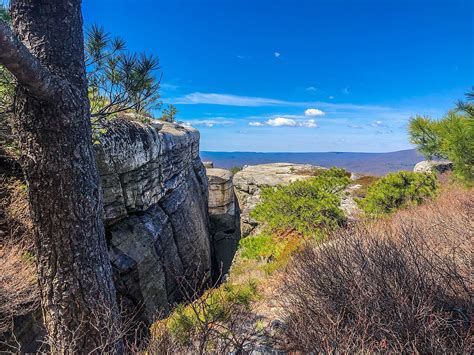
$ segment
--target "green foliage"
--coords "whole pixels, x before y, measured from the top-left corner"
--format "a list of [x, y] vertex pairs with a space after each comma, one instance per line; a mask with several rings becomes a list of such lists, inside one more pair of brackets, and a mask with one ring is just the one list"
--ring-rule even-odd
[[121, 38], [112, 38], [102, 27], [92, 26], [86, 35], [85, 52], [89, 90], [89, 97], [91, 104], [91, 115], [94, 122], [116, 114], [120, 112], [131, 112], [148, 115], [151, 109], [157, 108], [161, 105], [158, 92], [159, 86], [159, 80], [155, 77], [155, 73], [159, 68], [159, 62], [157, 57], [142, 54], [138, 55], [129, 53], [126, 49], [126, 44]]
[[0, 4], [0, 21], [4, 21], [5, 22], [10, 23], [11, 20], [8, 8], [5, 6], [6, 5]]
[[[0, 64], [0, 116], [4, 115], [12, 110], [13, 100], [15, 85], [15, 81], [13, 76]], [[0, 20], [10, 24], [11, 20], [10, 17], [9, 10], [6, 5], [0, 4]], [[2, 127], [5, 124], [2, 119]]]
[[272, 231], [294, 231], [302, 235], [313, 235], [321, 238], [323, 229], [332, 230], [345, 223], [345, 216], [340, 207], [341, 197], [344, 190], [349, 184], [350, 180], [347, 176], [347, 172], [342, 169], [332, 168], [321, 172], [318, 176], [302, 181], [296, 181], [286, 186], [268, 187], [262, 189], [261, 194], [262, 201], [250, 215], [258, 221], [263, 223]]
[[166, 109], [163, 109], [162, 115], [160, 119], [163, 121], [170, 122], [175, 122], [178, 111], [176, 107], [175, 106], [170, 104]]
[[453, 163], [455, 176], [460, 180], [470, 185], [474, 179], [474, 105], [470, 102], [474, 97], [474, 93], [472, 92], [467, 94], [468, 102], [459, 102], [456, 110], [449, 112], [446, 116], [439, 120], [434, 120], [427, 117], [417, 116], [410, 121], [409, 129], [410, 139], [412, 143], [416, 145], [419, 151], [429, 159], [436, 157], [450, 159]]
[[23, 252], [22, 251], [21, 258], [22, 260], [27, 263], [31, 264], [35, 264], [36, 260], [37, 260], [35, 255], [31, 252], [27, 250]]
[[434, 196], [437, 192], [438, 186], [436, 175], [432, 173], [417, 173], [405, 171], [401, 171], [397, 173], [391, 173], [378, 180], [369, 187], [365, 198], [357, 200], [361, 208], [369, 215], [374, 216], [387, 214], [392, 212], [399, 208], [410, 205], [417, 205], [427, 198]]
[[235, 175], [235, 174], [243, 169], [243, 167], [239, 166], [233, 166], [235, 167], [231, 167], [230, 170], [233, 175]]
[[239, 252], [238, 257], [241, 262], [246, 261], [255, 261], [259, 263], [256, 267], [268, 274], [272, 274], [276, 270], [281, 270], [287, 265], [295, 251], [299, 250], [306, 240], [299, 235], [294, 233], [278, 234], [271, 234], [263, 233], [261, 234], [248, 236], [240, 240], [239, 245]]
[[474, 97], [474, 87], [472, 87], [471, 91], [467, 93], [466, 94], [467, 101], [462, 101], [460, 100], [457, 104], [457, 108], [456, 108], [458, 112], [462, 112], [466, 114], [470, 119], [474, 119], [474, 103], [473, 105]]
[[188, 305], [182, 304], [178, 305], [167, 319], [156, 322], [151, 329], [152, 333], [156, 333], [162, 331], [163, 324], [172, 337], [181, 345], [186, 345], [197, 333], [201, 332], [203, 327], [214, 325], [215, 332], [221, 324], [225, 329], [225, 324], [231, 320], [237, 310], [241, 308], [249, 311], [251, 302], [258, 298], [257, 289], [257, 283], [250, 281], [243, 284], [237, 285], [226, 283], [218, 288], [206, 291], [201, 297]]
[[[93, 136], [93, 144], [98, 144], [98, 136], [104, 133], [104, 119], [116, 117], [117, 113], [126, 112], [137, 113], [138, 115], [125, 116], [133, 120], [144, 122], [150, 122], [150, 110], [160, 107], [159, 94], [159, 81], [155, 75], [159, 68], [158, 58], [152, 56], [131, 54], [127, 51], [125, 42], [118, 38], [113, 38], [100, 27], [93, 25], [86, 35], [85, 44], [85, 55], [89, 87], [88, 94], [94, 131]], [[13, 76], [0, 64], [0, 145], [13, 155], [19, 155], [18, 145], [10, 127], [9, 120], [13, 106], [16, 83]], [[9, 15], [7, 9], [0, 4], [0, 20], [9, 21]]]
[[282, 248], [282, 242], [278, 243], [272, 235], [264, 233], [257, 235], [249, 236], [240, 240], [239, 244], [240, 254], [242, 258], [254, 260], [269, 259], [267, 258], [278, 256], [278, 255]]
[[411, 143], [417, 145], [419, 151], [429, 159], [431, 159], [434, 157], [439, 157], [446, 158], [440, 150], [441, 140], [437, 131], [437, 125], [439, 124], [428, 117], [422, 116], [416, 116], [411, 119], [409, 125], [410, 139]]
[[0, 65], [0, 150], [4, 150], [4, 153], [8, 153], [16, 157], [19, 153], [18, 148], [18, 144], [15, 140], [12, 133], [11, 121], [13, 109], [13, 101], [16, 84], [14, 78], [4, 67]]

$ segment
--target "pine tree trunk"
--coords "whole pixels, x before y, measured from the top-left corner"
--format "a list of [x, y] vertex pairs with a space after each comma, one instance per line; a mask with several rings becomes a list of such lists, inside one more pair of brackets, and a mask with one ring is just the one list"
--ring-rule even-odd
[[69, 84], [51, 100], [37, 99], [26, 85], [19, 84], [15, 105], [15, 124], [23, 156], [22, 165], [27, 178], [29, 197], [36, 236], [38, 275], [44, 319], [53, 352], [89, 352], [95, 350], [117, 351], [121, 349], [121, 340], [112, 345], [115, 328], [111, 329], [118, 319], [116, 299], [102, 221], [102, 192], [92, 144], [87, 82], [85, 73], [81, 7], [81, 0], [13, 0], [11, 11], [13, 27], [19, 38], [36, 58], [53, 74]]

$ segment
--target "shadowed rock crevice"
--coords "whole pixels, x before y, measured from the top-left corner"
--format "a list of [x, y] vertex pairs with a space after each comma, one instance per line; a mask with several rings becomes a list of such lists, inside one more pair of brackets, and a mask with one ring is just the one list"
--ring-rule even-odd
[[240, 238], [240, 211], [238, 207], [237, 200], [234, 192], [233, 177], [232, 173], [228, 170], [215, 168], [207, 168], [206, 172], [209, 183], [209, 208], [210, 226], [212, 241], [214, 260], [214, 273], [213, 277], [215, 282], [228, 272], [237, 249]]

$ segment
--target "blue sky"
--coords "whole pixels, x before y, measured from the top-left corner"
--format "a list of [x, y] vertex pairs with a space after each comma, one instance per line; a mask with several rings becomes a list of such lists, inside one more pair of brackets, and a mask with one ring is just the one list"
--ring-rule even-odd
[[102, 25], [110, 32], [125, 39], [131, 51], [153, 53], [159, 57], [163, 73], [161, 93], [164, 103], [173, 103], [179, 110], [178, 119], [199, 129], [201, 133], [201, 149], [215, 151], [270, 151], [291, 152], [342, 151], [384, 152], [410, 148], [405, 130], [409, 117], [417, 113], [440, 117], [474, 84], [473, 63], [474, 32], [473, 27], [473, 2], [469, 0], [284, 0], [171, 0], [165, 1], [83, 0], [85, 27], [95, 23]]

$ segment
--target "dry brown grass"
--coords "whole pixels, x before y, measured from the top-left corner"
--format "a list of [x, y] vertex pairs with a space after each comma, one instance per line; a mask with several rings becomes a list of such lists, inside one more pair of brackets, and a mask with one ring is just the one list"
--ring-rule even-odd
[[[31, 220], [29, 212], [26, 187], [11, 166], [1, 165], [0, 170], [0, 263], [1, 267], [0, 278], [0, 349], [7, 351], [19, 351], [19, 346], [12, 331], [18, 327], [18, 322], [23, 322], [26, 318], [39, 309], [39, 293], [37, 285], [34, 255], [34, 245]], [[30, 335], [25, 335], [28, 340]]]
[[389, 218], [373, 223], [362, 223], [353, 229], [339, 232], [333, 241], [320, 246], [309, 246], [296, 256], [287, 270], [279, 293], [286, 327], [283, 333], [282, 344], [288, 350], [326, 352], [372, 352], [376, 351], [438, 353], [467, 353], [471, 351], [473, 336], [472, 320], [471, 241], [474, 234], [474, 192], [452, 188], [443, 192], [439, 198], [424, 205], [401, 211]]
[[38, 308], [39, 304], [39, 294], [36, 281], [36, 275], [34, 261], [22, 250], [18, 248], [10, 246], [2, 246], [0, 249], [0, 261], [2, 265], [2, 271], [0, 275], [0, 334], [11, 329], [14, 317], [28, 314]]
[[361, 177], [354, 181], [354, 184], [357, 184], [362, 186], [358, 189], [353, 190], [353, 197], [356, 198], [361, 198], [365, 197], [366, 193], [367, 193], [368, 187], [376, 181], [380, 179], [380, 177], [378, 177], [366, 175]]
[[0, 179], [0, 196], [2, 197], [0, 203], [0, 215], [3, 220], [1, 226], [2, 230], [0, 234], [0, 241], [2, 245], [13, 245], [21, 249], [33, 252], [34, 248], [34, 244], [32, 226], [32, 222], [30, 217], [26, 186], [22, 181], [16, 178], [2, 176]]

